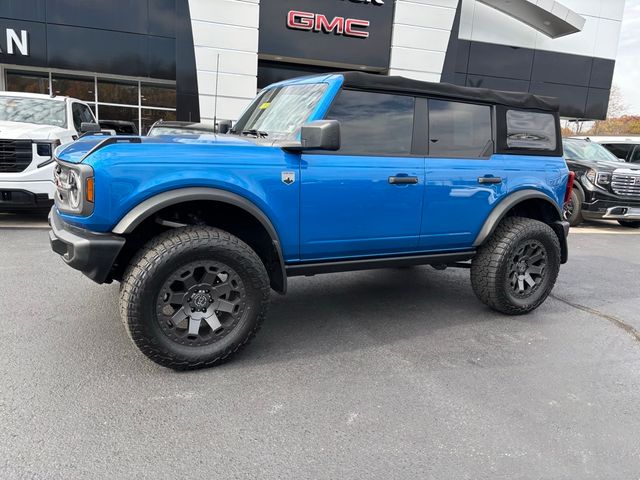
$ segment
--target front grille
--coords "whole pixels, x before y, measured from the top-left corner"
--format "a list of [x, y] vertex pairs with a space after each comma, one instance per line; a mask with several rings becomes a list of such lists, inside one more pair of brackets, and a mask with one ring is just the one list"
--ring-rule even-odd
[[32, 162], [32, 140], [0, 140], [0, 173], [16, 173], [24, 171]]
[[611, 184], [613, 192], [618, 195], [625, 196], [633, 196], [640, 197], [640, 174], [614, 174], [612, 177], [612, 182]]

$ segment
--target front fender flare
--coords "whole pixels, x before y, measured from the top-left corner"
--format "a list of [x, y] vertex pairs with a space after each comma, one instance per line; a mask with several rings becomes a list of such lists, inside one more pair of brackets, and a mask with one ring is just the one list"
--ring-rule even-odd
[[127, 213], [111, 231], [115, 234], [121, 235], [130, 233], [145, 220], [155, 213], [169, 206], [190, 201], [198, 201], [205, 200], [226, 203], [243, 209], [261, 223], [270, 237], [279, 265], [276, 272], [271, 272], [277, 276], [271, 278], [272, 287], [279, 293], [285, 293], [287, 288], [287, 278], [285, 270], [285, 265], [278, 233], [270, 220], [264, 212], [252, 202], [246, 198], [234, 193], [221, 189], [202, 187], [191, 187], [167, 191], [146, 199]]

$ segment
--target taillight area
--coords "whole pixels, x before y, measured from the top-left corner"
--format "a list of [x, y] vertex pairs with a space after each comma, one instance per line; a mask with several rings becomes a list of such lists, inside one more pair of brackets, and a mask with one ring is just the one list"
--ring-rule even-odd
[[571, 199], [574, 184], [575, 176], [575, 172], [571, 171], [570, 170], [569, 175], [567, 182], [565, 194], [564, 201], [565, 204], [569, 202]]

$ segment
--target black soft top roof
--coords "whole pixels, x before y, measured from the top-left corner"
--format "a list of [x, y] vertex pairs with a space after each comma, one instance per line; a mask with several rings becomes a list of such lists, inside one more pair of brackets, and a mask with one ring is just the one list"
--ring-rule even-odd
[[464, 87], [446, 83], [437, 83], [414, 80], [399, 76], [391, 76], [379, 75], [361, 72], [339, 72], [344, 78], [344, 86], [349, 88], [382, 91], [393, 93], [405, 93], [423, 96], [432, 96], [450, 99], [471, 101], [502, 105], [510, 107], [526, 109], [535, 109], [553, 112], [559, 112], [559, 106], [554, 98], [539, 96], [527, 93], [520, 93], [500, 91], [483, 88]]

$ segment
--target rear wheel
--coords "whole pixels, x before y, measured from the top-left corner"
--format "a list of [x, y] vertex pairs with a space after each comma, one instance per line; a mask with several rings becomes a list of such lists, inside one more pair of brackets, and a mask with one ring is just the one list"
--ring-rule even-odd
[[580, 191], [576, 188], [574, 188], [570, 199], [564, 206], [563, 212], [565, 220], [569, 222], [572, 227], [575, 227], [583, 222], [582, 209], [583, 197]]
[[483, 303], [500, 312], [513, 315], [528, 313], [543, 303], [553, 288], [559, 272], [561, 255], [559, 239], [553, 230], [546, 224], [532, 219], [516, 217], [511, 217], [503, 220], [489, 240], [481, 247], [472, 262], [471, 275], [472, 286], [476, 295]]
[[620, 220], [618, 220], [618, 223], [623, 226], [625, 227], [632, 228], [640, 228], [640, 221]]
[[133, 341], [144, 354], [160, 365], [176, 369], [191, 369], [213, 366], [226, 360], [247, 343], [259, 328], [266, 315], [270, 291], [267, 273], [260, 259], [252, 249], [233, 235], [218, 229], [206, 227], [187, 227], [167, 232], [151, 242], [134, 258], [123, 279], [120, 305], [122, 318]]

